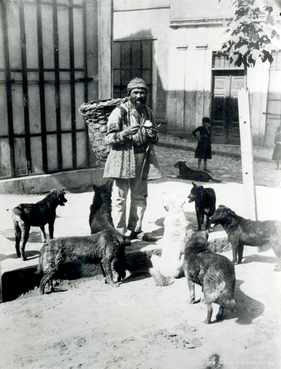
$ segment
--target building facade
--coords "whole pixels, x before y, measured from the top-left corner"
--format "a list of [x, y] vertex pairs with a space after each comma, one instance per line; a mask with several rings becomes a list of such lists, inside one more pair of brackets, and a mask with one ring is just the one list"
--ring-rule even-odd
[[[249, 68], [246, 81], [243, 67], [237, 67], [217, 55], [225, 39], [226, 20], [233, 17], [235, 10], [231, 0], [199, 0], [195, 3], [191, 0], [164, 0], [144, 1], [140, 4], [136, 1], [114, 0], [113, 50], [118, 49], [118, 58], [113, 57], [114, 94], [120, 96], [125, 92], [124, 88], [129, 79], [137, 74], [136, 64], [141, 60], [145, 60], [145, 65], [150, 65], [150, 72], [139, 69], [139, 75], [147, 79], [150, 86], [150, 105], [156, 113], [157, 120], [167, 132], [188, 136], [194, 128], [201, 124], [202, 117], [209, 116], [212, 121], [212, 139], [214, 143], [229, 144], [240, 144], [237, 92], [241, 87], [247, 86], [250, 92], [252, 133], [254, 145], [273, 147], [274, 134], [281, 121], [281, 117], [280, 70], [280, 58], [276, 57], [273, 64], [258, 62], [254, 68]], [[277, 1], [257, 1], [257, 5], [271, 5], [274, 10], [275, 19], [279, 22], [281, 8]], [[146, 49], [142, 47], [141, 43], [146, 43]]]

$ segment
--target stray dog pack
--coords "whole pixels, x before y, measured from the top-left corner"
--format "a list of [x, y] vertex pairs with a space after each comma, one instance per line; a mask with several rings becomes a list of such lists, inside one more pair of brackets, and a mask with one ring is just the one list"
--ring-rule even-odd
[[111, 230], [120, 243], [124, 243], [124, 245], [130, 245], [131, 243], [128, 237], [125, 236], [115, 229], [112, 218], [112, 214], [111, 212], [112, 208], [111, 201], [111, 197], [113, 181], [112, 179], [105, 179], [107, 180], [102, 180], [98, 183], [93, 184], [94, 194], [93, 201], [90, 207], [89, 223], [91, 231], [91, 234], [93, 234], [103, 230]]
[[208, 181], [217, 182], [221, 182], [221, 180], [214, 179], [211, 175], [207, 173], [208, 172], [198, 170], [194, 170], [186, 166], [186, 162], [184, 161], [178, 161], [174, 166], [174, 167], [179, 169], [179, 175], [176, 177], [183, 179], [196, 181], [203, 182], [210, 182]]
[[190, 203], [194, 201], [195, 203], [195, 208], [199, 232], [204, 224], [204, 214], [206, 217], [206, 230], [208, 230], [210, 225], [210, 218], [215, 211], [216, 207], [216, 197], [214, 189], [210, 188], [204, 188], [203, 186], [199, 186], [192, 182], [193, 186], [188, 197]]
[[204, 302], [207, 306], [207, 316], [203, 323], [210, 324], [213, 310], [212, 303], [216, 303], [220, 305], [216, 320], [219, 321], [223, 319], [224, 309], [230, 309], [232, 312], [236, 307], [236, 303], [234, 299], [234, 291], [236, 282], [234, 265], [227, 257], [215, 253], [208, 249], [207, 245], [208, 231], [201, 231], [196, 233], [193, 239], [189, 242], [187, 244], [185, 251], [186, 272], [190, 296], [190, 305], [195, 303], [195, 283], [203, 287]]
[[150, 273], [153, 277], [157, 286], [168, 286], [174, 282], [175, 278], [179, 278], [184, 276], [184, 271], [183, 267], [184, 259], [184, 252], [186, 243], [192, 234], [192, 230], [188, 228], [189, 222], [185, 215], [183, 206], [185, 202], [176, 199], [163, 194], [163, 205], [165, 210], [164, 229], [164, 234], [162, 239], [160, 242], [162, 249], [161, 257], [154, 255], [151, 256], [151, 261], [153, 266], [150, 270]]
[[[86, 265], [87, 263], [100, 264], [106, 282], [114, 287], [118, 287], [121, 279], [125, 277], [125, 271], [123, 267], [124, 263], [124, 246], [118, 242], [113, 232], [106, 230], [94, 234], [86, 236], [78, 236], [58, 238], [49, 241], [43, 246], [41, 250], [36, 274], [41, 275], [43, 273], [40, 284], [40, 293], [44, 295], [46, 283], [50, 284], [53, 290], [52, 283], [53, 279], [59, 279], [64, 277], [66, 268], [74, 269], [80, 265]], [[113, 281], [112, 268], [118, 273], [118, 279], [117, 283]]]
[[17, 256], [22, 258], [22, 260], [26, 260], [25, 251], [25, 246], [28, 240], [31, 226], [40, 227], [43, 242], [46, 241], [45, 225], [49, 224], [49, 236], [51, 240], [54, 235], [54, 224], [56, 217], [56, 209], [58, 205], [64, 206], [67, 201], [64, 190], [53, 190], [43, 199], [35, 204], [29, 203], [23, 203], [12, 209], [15, 235], [15, 245]]
[[211, 218], [211, 222], [215, 225], [221, 224], [228, 235], [228, 239], [232, 247], [233, 263], [236, 263], [238, 258], [238, 264], [242, 263], [244, 245], [251, 246], [259, 246], [270, 245], [273, 249], [278, 259], [278, 270], [281, 270], [281, 221], [277, 220], [255, 221], [238, 216], [234, 211], [222, 205], [220, 205]]

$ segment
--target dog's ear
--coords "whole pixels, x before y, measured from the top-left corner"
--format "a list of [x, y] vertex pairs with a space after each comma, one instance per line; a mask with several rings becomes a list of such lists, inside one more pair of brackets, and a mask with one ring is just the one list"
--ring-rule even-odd
[[93, 184], [93, 188], [95, 192], [99, 190], [99, 187], [97, 185]]
[[228, 208], [226, 208], [227, 214], [228, 214], [232, 216], [236, 216], [236, 213], [230, 209]]
[[110, 177], [106, 183], [106, 187], [111, 191], [112, 189], [114, 180], [111, 178]]
[[198, 187], [196, 183], [192, 182], [193, 186], [193, 187], [197, 188]]

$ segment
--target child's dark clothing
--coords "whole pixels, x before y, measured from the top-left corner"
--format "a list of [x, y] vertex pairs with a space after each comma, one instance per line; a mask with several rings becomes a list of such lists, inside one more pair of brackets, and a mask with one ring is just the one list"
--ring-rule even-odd
[[281, 132], [278, 132], [275, 137], [274, 142], [275, 146], [272, 157], [272, 160], [276, 161], [280, 161], [281, 159]]
[[211, 149], [211, 134], [209, 130], [203, 126], [200, 126], [193, 131], [192, 133], [196, 138], [196, 133], [199, 132], [200, 136], [195, 153], [195, 158], [202, 159], [210, 159], [212, 158]]

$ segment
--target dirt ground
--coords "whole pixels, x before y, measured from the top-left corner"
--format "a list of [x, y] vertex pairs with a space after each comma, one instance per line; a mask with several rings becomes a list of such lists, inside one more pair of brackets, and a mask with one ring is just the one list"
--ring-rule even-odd
[[[148, 274], [135, 275], [127, 277], [119, 288], [113, 288], [94, 278], [66, 282], [58, 286], [57, 291], [40, 296], [38, 289], [16, 300], [0, 304], [0, 347], [1, 353], [0, 368], [83, 368], [106, 369], [187, 369], [207, 368], [213, 354], [219, 355], [221, 367], [226, 369], [259, 368], [281, 369], [280, 347], [281, 343], [281, 273], [274, 271], [277, 260], [272, 250], [257, 253], [256, 248], [246, 247], [244, 262], [235, 267], [236, 275], [235, 299], [237, 303], [237, 311], [233, 313], [226, 311], [223, 322], [205, 325], [206, 307], [202, 302], [192, 305], [188, 304], [188, 290], [186, 278], [179, 279], [167, 287], [156, 287], [153, 278]], [[189, 181], [165, 179], [149, 184], [149, 200], [147, 213], [144, 224], [147, 230], [161, 235], [163, 215], [160, 199], [163, 191], [185, 198], [191, 186]], [[59, 209], [55, 229], [55, 236], [61, 236], [62, 229], [76, 235], [88, 233], [88, 216], [92, 193], [69, 195], [68, 206]], [[213, 176], [223, 176], [223, 184], [214, 184], [218, 199], [217, 204], [223, 203], [237, 211], [243, 209], [243, 191], [240, 179], [239, 163], [223, 159], [224, 167], [217, 170], [214, 162], [210, 166]], [[260, 187], [257, 192], [261, 217], [269, 217], [280, 219], [280, 198], [275, 197], [280, 189]], [[171, 155], [169, 149], [159, 148], [158, 155], [165, 173], [170, 176], [176, 173], [167, 159]], [[11, 225], [1, 212], [2, 223], [0, 230], [3, 235]], [[6, 199], [10, 205], [18, 204], [18, 197]], [[264, 169], [276, 179], [273, 166]], [[173, 162], [177, 156], [182, 158], [182, 152], [173, 152]], [[197, 285], [196, 297], [201, 298], [201, 291]], [[187, 210], [191, 213], [195, 207], [190, 204]], [[214, 305], [214, 319], [219, 306]], [[74, 211], [77, 201], [81, 206]], [[224, 255], [231, 258], [228, 250]], [[259, 182], [263, 187], [269, 184]], [[262, 173], [258, 181], [262, 181]]]
[[[238, 309], [235, 315], [227, 311], [223, 322], [206, 325], [202, 323], [207, 311], [203, 303], [189, 305], [187, 283], [184, 277], [168, 287], [156, 287], [153, 278], [143, 275], [126, 280], [119, 288], [113, 288], [96, 279], [91, 279], [69, 283], [67, 290], [60, 287], [58, 292], [13, 301], [1, 305], [1, 357], [0, 368], [58, 368], [133, 369], [206, 368], [211, 354], [218, 354], [224, 368], [280, 368], [280, 292], [281, 274], [273, 271], [276, 261], [271, 251], [263, 253], [249, 253], [244, 263], [236, 267], [236, 275], [237, 281], [235, 295]], [[197, 298], [201, 296], [200, 289], [196, 288]], [[218, 311], [214, 304], [214, 315]]]

